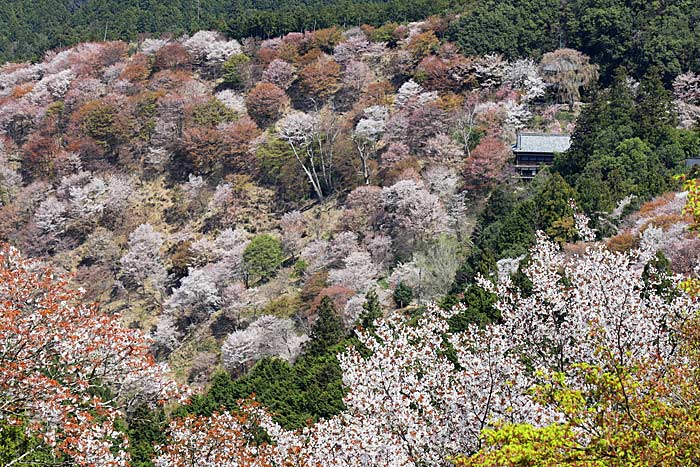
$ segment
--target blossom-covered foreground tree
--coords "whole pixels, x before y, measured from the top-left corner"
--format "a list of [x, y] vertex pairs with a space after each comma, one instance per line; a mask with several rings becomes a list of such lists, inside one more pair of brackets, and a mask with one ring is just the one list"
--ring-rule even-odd
[[[448, 329], [447, 319], [460, 310], [444, 311], [436, 307], [431, 307], [416, 325], [408, 324], [400, 314], [379, 321], [373, 332], [359, 332], [357, 336], [371, 354], [367, 357], [354, 348], [339, 356], [345, 385], [350, 389], [344, 400], [347, 411], [331, 419], [322, 421], [300, 433], [284, 432], [272, 424], [265, 427], [278, 444], [278, 462], [287, 462], [291, 465], [354, 466], [391, 466], [444, 465], [449, 456], [463, 451], [472, 452], [478, 448], [480, 432], [493, 420], [523, 421], [537, 419], [542, 416], [526, 395], [529, 382], [516, 355], [508, 354], [508, 340], [489, 329], [469, 328], [464, 334], [445, 340]], [[454, 349], [459, 371], [449, 356], [449, 348]]]
[[585, 255], [568, 262], [555, 245], [541, 236], [537, 247], [532, 253], [526, 273], [532, 284], [532, 292], [526, 296], [515, 290], [508, 280], [499, 285], [498, 292], [501, 299], [497, 305], [504, 320], [503, 326], [519, 352], [536, 370], [568, 373], [573, 366], [580, 363], [595, 364], [602, 361], [623, 365], [653, 357], [659, 357], [670, 363], [674, 357], [677, 344], [677, 334], [685, 323], [699, 308], [687, 294], [659, 291], [664, 275], [656, 272], [645, 278], [645, 264], [653, 257], [654, 251], [636, 251], [626, 254], [614, 253], [601, 246], [587, 248]]
[[[650, 274], [645, 285], [640, 270], [620, 276], [602, 275], [596, 269], [582, 268], [573, 282], [593, 283], [586, 297], [600, 299], [590, 303], [594, 310], [608, 308], [605, 313], [590, 313], [588, 334], [563, 332], [564, 336], [552, 343], [562, 357], [559, 363], [569, 363], [565, 372], [549, 372], [535, 388], [533, 396], [539, 403], [560, 414], [558, 422], [541, 427], [525, 424], [503, 424], [484, 430], [483, 449], [473, 455], [454, 458], [458, 467], [513, 467], [527, 465], [555, 465], [565, 467], [596, 466], [676, 466], [697, 465], [700, 461], [700, 383], [698, 379], [700, 331], [697, 296], [693, 291], [688, 295], [675, 288], [677, 281], [663, 295], [652, 292], [660, 286], [659, 272], [645, 268]], [[576, 335], [568, 352], [562, 352], [562, 343]], [[611, 261], [603, 259], [600, 269], [610, 271]], [[618, 278], [616, 283], [595, 280], [591, 277]], [[573, 308], [565, 315], [584, 316]], [[601, 258], [599, 253], [590, 258], [590, 265]], [[583, 305], [577, 296], [570, 305]], [[592, 336], [598, 337], [594, 348], [590, 345]], [[584, 288], [575, 286], [570, 290], [575, 293]], [[630, 285], [636, 286], [636, 292], [628, 292]], [[611, 255], [621, 260], [626, 255]], [[570, 321], [566, 328], [575, 329]], [[587, 361], [595, 354], [595, 361]]]
[[251, 421], [248, 414], [234, 415], [227, 412], [207, 417], [191, 416], [173, 421], [169, 427], [170, 438], [168, 445], [157, 447], [157, 457], [154, 461], [155, 467], [265, 467], [272, 466], [270, 454], [273, 448], [268, 445], [256, 446], [251, 435]]
[[43, 439], [45, 443], [80, 466], [124, 466], [128, 459], [125, 434], [115, 430], [114, 423], [132, 404], [148, 403], [155, 404], [179, 394], [180, 390], [169, 376], [166, 365], [156, 364], [149, 352], [150, 342], [138, 331], [121, 327], [119, 316], [102, 314], [94, 305], [81, 304], [82, 294], [69, 288], [67, 281], [36, 262], [24, 259], [16, 249], [5, 245], [0, 247], [0, 379], [0, 422], [24, 425]]

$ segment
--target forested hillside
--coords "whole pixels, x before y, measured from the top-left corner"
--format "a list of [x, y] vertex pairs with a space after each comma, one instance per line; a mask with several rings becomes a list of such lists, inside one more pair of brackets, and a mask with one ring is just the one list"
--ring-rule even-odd
[[[700, 188], [693, 160], [700, 158], [700, 79], [697, 19], [700, 8], [692, 2], [541, 1], [457, 2], [119, 2], [85, 0], [81, 2], [19, 2], [1, 6], [6, 58], [38, 58], [0, 66], [0, 381], [0, 464], [163, 467], [208, 466], [419, 467], [693, 465], [700, 457], [698, 369], [700, 242]], [[571, 135], [571, 145], [528, 181], [519, 176], [511, 147], [519, 134]], [[51, 18], [38, 12], [39, 3], [57, 12]]]

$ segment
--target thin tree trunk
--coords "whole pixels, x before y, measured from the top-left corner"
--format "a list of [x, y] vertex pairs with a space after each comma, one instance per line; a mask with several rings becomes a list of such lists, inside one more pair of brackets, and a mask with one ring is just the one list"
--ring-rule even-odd
[[[321, 188], [318, 183], [317, 179], [315, 179], [313, 175], [306, 166], [299, 155], [297, 150], [294, 144], [289, 143], [295, 157], [306, 175], [314, 190], [319, 201], [322, 201], [324, 197]], [[312, 162], [312, 168], [313, 166], [313, 159]]]

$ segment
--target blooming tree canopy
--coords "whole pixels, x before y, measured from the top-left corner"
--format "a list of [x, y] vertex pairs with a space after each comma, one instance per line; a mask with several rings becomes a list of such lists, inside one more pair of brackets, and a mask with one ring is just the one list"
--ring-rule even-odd
[[4, 245], [0, 250], [0, 341], [0, 421], [24, 424], [58, 452], [68, 455], [79, 466], [124, 466], [129, 457], [124, 450], [124, 434], [116, 431], [113, 424], [132, 404], [146, 402], [153, 404], [177, 395], [180, 389], [168, 375], [168, 368], [163, 364], [156, 364], [149, 352], [150, 341], [137, 330], [127, 329], [120, 324], [118, 315], [102, 314], [95, 305], [80, 303], [83, 294], [70, 288], [66, 280], [38, 263], [24, 258], [14, 248]]
[[[480, 278], [480, 287], [499, 293], [496, 306], [501, 312], [502, 322], [481, 328], [473, 324], [460, 333], [450, 334], [448, 320], [465, 309], [461, 305], [447, 311], [432, 305], [413, 323], [397, 312], [376, 322], [373, 331], [357, 331], [363, 350], [351, 347], [338, 356], [343, 372], [343, 381], [348, 391], [344, 399], [346, 411], [296, 432], [283, 429], [265, 415], [258, 419], [276, 445], [268, 453], [276, 465], [361, 466], [446, 466], [455, 455], [480, 451], [483, 431], [504, 422], [510, 425], [555, 426], [568, 415], [555, 407], [542, 405], [532, 390], [552, 378], [573, 389], [587, 383], [581, 377], [580, 365], [598, 361], [608, 362], [615, 367], [624, 368], [632, 362], [664, 362], [658, 369], [668, 369], [678, 363], [675, 356], [681, 326], [700, 311], [700, 305], [689, 295], [679, 292], [669, 295], [644, 278], [644, 266], [652, 255], [648, 252], [616, 253], [594, 244], [581, 256], [567, 256], [540, 233], [525, 272], [533, 287], [525, 294], [506, 277], [498, 286]], [[581, 238], [592, 240], [586, 218], [576, 218]]]

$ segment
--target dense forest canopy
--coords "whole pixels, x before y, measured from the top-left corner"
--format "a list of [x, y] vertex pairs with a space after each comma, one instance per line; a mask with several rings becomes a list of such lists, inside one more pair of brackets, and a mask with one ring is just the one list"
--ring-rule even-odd
[[162, 0], [81, 0], [21, 0], [14, 2], [4, 2], [0, 7], [0, 60], [36, 60], [48, 49], [69, 46], [81, 41], [110, 40], [134, 40], [141, 34], [161, 35], [167, 33], [177, 35], [208, 29], [218, 30], [238, 39], [249, 37], [269, 38], [290, 32], [319, 29], [335, 25], [347, 27], [364, 23], [378, 25], [388, 22], [403, 22], [416, 20], [445, 11], [457, 3], [453, 0], [183, 0], [166, 1]]
[[158, 35], [192, 33], [202, 29], [216, 29], [238, 39], [249, 37], [267, 38], [295, 31], [315, 30], [335, 25], [346, 27], [365, 23], [377, 26], [390, 22], [404, 22], [418, 20], [433, 14], [457, 15], [446, 34], [467, 54], [501, 53], [510, 58], [531, 55], [537, 57], [560, 47], [571, 47], [587, 54], [600, 66], [604, 84], [611, 83], [614, 69], [624, 65], [632, 76], [639, 78], [653, 66], [659, 67], [667, 84], [678, 73], [700, 68], [700, 5], [692, 0], [672, 0], [661, 2], [618, 0], [316, 0], [309, 1], [293, 0], [177, 0], [173, 1], [111, 0], [19, 0], [0, 4], [0, 60], [36, 60], [47, 50], [93, 40], [133, 40], [142, 34]]

